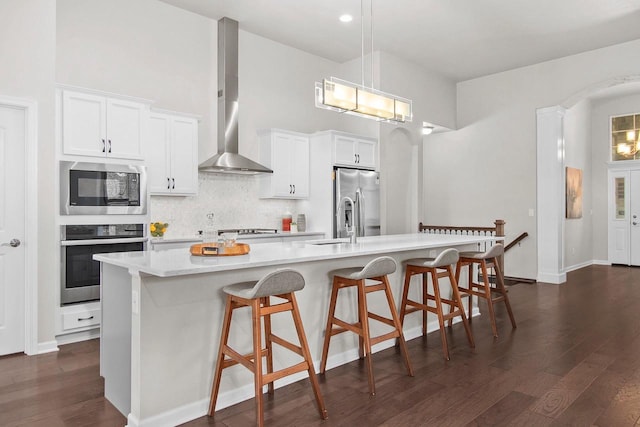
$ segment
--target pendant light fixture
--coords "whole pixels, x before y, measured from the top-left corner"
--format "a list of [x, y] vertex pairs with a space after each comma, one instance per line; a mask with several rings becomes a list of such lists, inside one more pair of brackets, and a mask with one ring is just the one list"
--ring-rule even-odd
[[373, 6], [371, 1], [370, 15], [371, 27], [371, 86], [365, 86], [364, 59], [364, 9], [363, 0], [361, 0], [361, 62], [362, 84], [358, 84], [332, 77], [315, 83], [315, 103], [316, 107], [383, 121], [395, 123], [411, 122], [412, 118], [412, 101], [408, 99], [386, 93], [373, 88]]

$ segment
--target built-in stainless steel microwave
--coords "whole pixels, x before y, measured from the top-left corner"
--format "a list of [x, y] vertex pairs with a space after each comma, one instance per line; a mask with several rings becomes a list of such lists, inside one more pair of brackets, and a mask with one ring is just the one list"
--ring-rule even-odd
[[144, 166], [60, 161], [60, 214], [65, 215], [91, 215], [114, 214], [146, 214], [146, 184], [146, 170]]

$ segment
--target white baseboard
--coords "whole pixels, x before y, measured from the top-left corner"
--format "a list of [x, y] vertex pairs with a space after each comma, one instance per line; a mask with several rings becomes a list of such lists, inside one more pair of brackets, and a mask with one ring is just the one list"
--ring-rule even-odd
[[37, 344], [37, 353], [35, 354], [43, 354], [53, 352], [55, 352], [59, 350], [58, 346], [58, 342], [54, 340], [55, 341], [50, 341]]
[[[128, 415], [127, 420], [127, 427], [173, 427], [201, 417], [207, 415], [209, 403], [209, 398], [202, 400], [179, 407], [145, 419], [141, 421], [139, 420], [131, 414]], [[253, 398], [253, 393], [249, 396]], [[250, 387], [253, 391], [253, 386]]]
[[[139, 420], [129, 413], [127, 427], [171, 427], [208, 415], [209, 398], [198, 401], [164, 412], [143, 420]], [[254, 384], [248, 384], [219, 394], [216, 407], [217, 411], [244, 401], [254, 397]], [[334, 368], [353, 361], [359, 358], [358, 349], [356, 348], [329, 357], [327, 361], [327, 370]], [[276, 389], [293, 383], [308, 377], [307, 372], [300, 372], [277, 381], [274, 385]], [[422, 335], [422, 328], [420, 326], [404, 331], [405, 339], [409, 340]], [[388, 340], [372, 347], [372, 352], [375, 353], [394, 346], [396, 340]], [[427, 331], [432, 332], [439, 329], [439, 324], [435, 320], [427, 323]], [[472, 310], [472, 317], [481, 316], [477, 307]], [[320, 359], [314, 362], [315, 371], [319, 372]], [[458, 317], [453, 323], [461, 322]]]
[[561, 284], [566, 282], [566, 273], [553, 273], [555, 274], [547, 273], [538, 273], [536, 280], [538, 282], [548, 283], [555, 284]]
[[56, 336], [57, 341], [58, 345], [63, 345], [98, 338], [100, 337], [100, 328], [95, 328], [93, 329], [87, 330], [73, 333], [60, 335]]
[[566, 267], [565, 266], [564, 272], [566, 273], [574, 271], [588, 266], [593, 265], [593, 260], [589, 260], [581, 263]]
[[608, 260], [593, 260], [593, 265], [599, 265], [610, 266], [613, 264]]

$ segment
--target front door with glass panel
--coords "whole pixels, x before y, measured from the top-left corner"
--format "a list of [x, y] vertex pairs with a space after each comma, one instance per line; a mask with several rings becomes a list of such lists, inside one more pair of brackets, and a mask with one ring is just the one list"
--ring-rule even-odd
[[610, 171], [610, 184], [609, 188], [610, 194], [609, 231], [609, 259], [612, 264], [618, 264], [640, 266], [640, 170], [621, 170], [619, 171]]

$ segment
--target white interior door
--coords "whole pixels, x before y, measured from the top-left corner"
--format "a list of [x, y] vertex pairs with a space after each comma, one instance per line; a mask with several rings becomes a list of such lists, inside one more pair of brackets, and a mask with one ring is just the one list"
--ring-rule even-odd
[[629, 202], [630, 208], [629, 212], [630, 214], [630, 264], [636, 266], [640, 266], [640, 171], [632, 170], [630, 174]]
[[630, 249], [629, 245], [630, 229], [629, 201], [630, 173], [627, 169], [619, 171], [609, 171], [609, 225], [608, 229], [609, 243], [609, 261], [614, 264], [618, 264], [629, 265], [629, 261]]
[[25, 234], [25, 150], [26, 138], [25, 129], [26, 119], [24, 110], [0, 105], [0, 355], [22, 352], [25, 348], [25, 302], [25, 251], [23, 243]]

